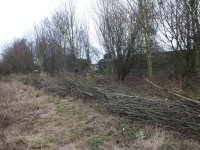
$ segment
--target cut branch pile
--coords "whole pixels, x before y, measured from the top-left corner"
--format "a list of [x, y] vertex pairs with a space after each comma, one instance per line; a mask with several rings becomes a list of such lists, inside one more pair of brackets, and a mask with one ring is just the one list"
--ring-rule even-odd
[[[175, 93], [176, 99], [159, 100], [143, 98], [128, 94], [124, 94], [122, 90], [120, 93], [118, 89], [114, 90], [116, 88], [109, 88], [111, 89], [105, 88], [95, 87], [88, 83], [80, 82], [76, 82], [68, 78], [58, 80], [50, 81], [51, 80], [41, 82], [45, 91], [49, 93], [53, 93], [58, 94], [61, 96], [65, 96], [70, 95], [75, 96], [82, 99], [86, 102], [94, 102], [103, 108], [112, 113], [128, 115], [132, 119], [140, 121], [146, 124], [153, 124], [168, 128], [188, 135], [194, 135], [200, 137], [200, 105], [199, 101], [193, 100], [190, 99]], [[174, 95], [173, 91], [168, 91], [157, 86], [159, 92], [164, 92], [169, 93]]]
[[200, 106], [199, 104], [195, 104], [187, 101], [177, 100], [178, 101], [170, 100], [165, 101], [157, 100], [159, 101], [154, 100], [138, 99], [121, 98], [121, 99], [111, 103], [107, 104], [107, 108], [110, 112], [117, 113], [122, 113], [126, 114], [135, 119], [141, 121], [145, 123], [149, 123], [154, 124], [161, 125], [174, 130], [181, 132], [185, 134], [200, 135]]

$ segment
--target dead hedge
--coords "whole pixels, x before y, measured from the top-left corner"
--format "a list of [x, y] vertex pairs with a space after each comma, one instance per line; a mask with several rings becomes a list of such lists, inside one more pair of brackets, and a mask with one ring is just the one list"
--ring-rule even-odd
[[[126, 115], [132, 119], [139, 121], [145, 124], [152, 124], [164, 127], [168, 129], [177, 131], [185, 135], [190, 135], [200, 137], [200, 103], [194, 101], [190, 101], [186, 99], [178, 97], [170, 98], [165, 100], [159, 99], [149, 99], [141, 97], [136, 96], [133, 94], [128, 94], [124, 93], [123, 88], [121, 89], [117, 87], [107, 86], [101, 86], [97, 84], [92, 84], [82, 80], [76, 81], [68, 77], [64, 77], [43, 79], [39, 77], [25, 77], [20, 79], [26, 83], [34, 85], [39, 88], [43, 88], [48, 94], [55, 94], [64, 97], [69, 95], [77, 97], [82, 99], [83, 101], [97, 104], [101, 108], [111, 113]], [[158, 90], [158, 92], [163, 92], [165, 91]]]

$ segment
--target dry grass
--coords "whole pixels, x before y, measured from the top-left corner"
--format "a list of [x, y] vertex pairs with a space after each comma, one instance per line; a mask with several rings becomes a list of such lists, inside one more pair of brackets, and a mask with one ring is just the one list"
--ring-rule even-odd
[[85, 150], [90, 149], [99, 150], [97, 149], [106, 150], [127, 150], [131, 149], [146, 150], [146, 149], [153, 150], [169, 150], [165, 148], [180, 149], [192, 149], [196, 150], [200, 149], [200, 144], [190, 139], [184, 139], [174, 138], [174, 133], [167, 132], [158, 128], [154, 129], [148, 126], [134, 124], [123, 118], [100, 113], [96, 111], [94, 105], [84, 104], [80, 99], [76, 100], [70, 96], [62, 99], [56, 96], [49, 96], [44, 94], [42, 90], [37, 90], [30, 86], [28, 86], [16, 81], [10, 81], [8, 82], [1, 82], [0, 91], [0, 132], [1, 130], [0, 139], [0, 149], [8, 149], [13, 150], [24, 149], [29, 150], [33, 149], [60, 150]]
[[141, 137], [136, 140], [135, 145], [138, 149], [145, 149], [158, 150], [158, 148], [165, 144], [166, 142], [167, 144], [166, 137], [164, 131], [160, 130], [161, 129], [156, 129], [152, 136], [149, 138], [145, 140]]

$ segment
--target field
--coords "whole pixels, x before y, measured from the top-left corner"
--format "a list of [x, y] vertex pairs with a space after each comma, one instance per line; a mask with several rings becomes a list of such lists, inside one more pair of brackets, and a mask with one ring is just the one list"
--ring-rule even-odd
[[[54, 79], [49, 80], [49, 84], [44, 82], [45, 76], [42, 76], [39, 81], [37, 77], [30, 78], [26, 77], [10, 77], [2, 78], [0, 88], [0, 149], [11, 150], [19, 150], [24, 149], [29, 150], [33, 149], [60, 150], [85, 150], [89, 149], [93, 150], [131, 150], [129, 149], [138, 150], [199, 150], [200, 148], [199, 138], [198, 134], [184, 134], [180, 131], [175, 130], [175, 128], [167, 128], [163, 125], [156, 124], [152, 124], [152, 121], [148, 121], [149, 123], [130, 118], [130, 116], [122, 113], [113, 113], [113, 111], [108, 111], [102, 108], [105, 100], [109, 98], [113, 98], [112, 94], [107, 94], [104, 90], [99, 88], [98, 96], [92, 94], [96, 93], [93, 88], [93, 92], [81, 88], [80, 84], [76, 82], [76, 87], [68, 80], [67, 86], [73, 87], [71, 92], [64, 90], [62, 86], [56, 87], [58, 81]], [[128, 92], [118, 95], [118, 97], [127, 96], [133, 91], [129, 91], [122, 85], [119, 86], [122, 87], [117, 89], [118, 92], [125, 90]], [[102, 99], [102, 103], [93, 102], [91, 96], [97, 100]], [[95, 82], [91, 79], [88, 79], [94, 86]], [[137, 91], [135, 88], [134, 95], [137, 95]], [[104, 93], [104, 98], [100, 95]], [[150, 95], [144, 95], [144, 97], [148, 97]], [[54, 81], [54, 84], [48, 85]]]

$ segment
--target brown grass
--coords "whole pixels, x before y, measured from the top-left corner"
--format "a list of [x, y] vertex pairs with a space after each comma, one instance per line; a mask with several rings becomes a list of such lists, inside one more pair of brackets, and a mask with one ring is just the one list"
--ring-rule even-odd
[[99, 150], [97, 149], [106, 150], [127, 150], [131, 149], [146, 150], [146, 149], [153, 150], [163, 150], [167, 146], [177, 150], [181, 148], [192, 149], [196, 150], [200, 149], [200, 144], [192, 139], [180, 139], [179, 137], [175, 138], [174, 133], [170, 133], [161, 129], [137, 124], [135, 123], [131, 123], [125, 118], [99, 113], [93, 105], [85, 104], [80, 100], [76, 100], [72, 97], [60, 98], [56, 96], [49, 96], [44, 94], [42, 90], [37, 90], [30, 86], [24, 85], [21, 83], [13, 80], [6, 82], [1, 82], [0, 91], [0, 145], [0, 149], [6, 149], [13, 150], [24, 149], [29, 150], [33, 149], [60, 150], [83, 150], [92, 149]]

